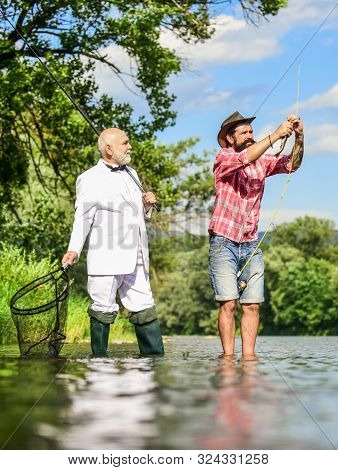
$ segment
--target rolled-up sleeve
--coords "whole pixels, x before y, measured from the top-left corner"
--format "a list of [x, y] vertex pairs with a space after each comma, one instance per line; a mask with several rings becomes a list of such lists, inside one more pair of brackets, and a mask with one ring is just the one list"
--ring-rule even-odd
[[236, 152], [231, 149], [222, 149], [218, 154], [214, 166], [214, 171], [218, 178], [222, 179], [232, 175], [238, 171], [251, 164], [248, 160], [247, 153], [247, 148], [241, 152]]
[[[272, 154], [264, 154], [264, 160], [266, 171], [266, 176], [272, 176], [278, 174], [289, 173], [291, 168], [291, 155], [282, 154], [277, 157]], [[292, 173], [296, 171], [296, 169], [292, 167]]]

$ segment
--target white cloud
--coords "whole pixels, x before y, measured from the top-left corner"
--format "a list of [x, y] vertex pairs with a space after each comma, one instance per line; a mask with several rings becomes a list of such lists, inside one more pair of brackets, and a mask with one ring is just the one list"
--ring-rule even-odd
[[[325, 155], [338, 156], [338, 124], [330, 123], [323, 123], [315, 125], [304, 123], [305, 145], [305, 152], [308, 154], [319, 156]], [[273, 132], [278, 126], [278, 124], [263, 127], [255, 136], [257, 141], [262, 139]], [[284, 150], [285, 153], [290, 153], [294, 143], [294, 136], [288, 139], [288, 140]], [[274, 145], [273, 152], [275, 153], [279, 149], [280, 141], [277, 141]]]
[[[211, 39], [202, 44], [187, 44], [175, 36], [172, 32], [164, 31], [161, 38], [162, 44], [170, 48], [183, 58], [187, 73], [174, 78], [171, 82], [173, 92], [178, 96], [177, 107], [181, 113], [197, 109], [205, 110], [217, 107], [237, 105], [239, 96], [243, 107], [251, 108], [252, 92], [246, 94], [244, 90], [227, 88], [223, 91], [219, 89], [219, 85], [214, 86], [215, 81], [213, 67], [218, 66], [222, 67], [236, 63], [260, 61], [279, 54], [282, 50], [281, 40], [286, 34], [300, 26], [310, 26], [314, 29], [323, 17], [323, 12], [329, 12], [332, 7], [332, 0], [321, 0], [320, 5], [318, 1], [312, 0], [290, 0], [288, 8], [282, 9], [276, 17], [270, 18], [268, 22], [263, 19], [258, 29], [247, 24], [240, 13], [240, 17], [225, 15], [220, 15], [214, 18], [215, 32]], [[192, 97], [191, 90], [198, 82], [191, 72], [193, 70], [199, 74], [201, 86]], [[304, 44], [299, 44], [294, 52], [295, 56]], [[333, 14], [325, 25], [332, 26]], [[256, 90], [254, 94], [261, 93], [261, 90]], [[264, 76], [260, 80], [267, 80]], [[232, 77], [235, 82], [236, 77]], [[218, 73], [224, 73], [224, 70]]]
[[209, 93], [206, 95], [204, 103], [205, 102], [206, 107], [211, 107], [215, 105], [219, 105], [223, 103], [228, 101], [231, 95], [231, 92], [227, 91], [216, 91], [213, 89], [209, 90], [208, 89]]
[[300, 104], [300, 109], [311, 109], [309, 110], [328, 108], [338, 108], [338, 83], [336, 83], [331, 89], [326, 92], [322, 94], [315, 95]]
[[[325, 18], [324, 13], [329, 12], [332, 7], [332, 0], [290, 0], [287, 8], [280, 10], [279, 14], [268, 21], [263, 20], [257, 29], [244, 20], [228, 15], [220, 15], [214, 18], [213, 22], [215, 31], [211, 39], [202, 44], [187, 44], [168, 31], [162, 33], [162, 44], [176, 51], [189, 65], [198, 68], [204, 67], [214, 64], [225, 64], [258, 61], [281, 53], [280, 39], [287, 33], [298, 26], [314, 26], [319, 25], [321, 19]], [[329, 27], [336, 16], [337, 10], [331, 14], [325, 26]]]
[[[214, 18], [215, 28], [215, 33], [212, 38], [203, 44], [186, 44], [168, 31], [163, 32], [161, 40], [163, 44], [176, 51], [179, 56], [184, 58], [190, 69], [199, 72], [199, 76], [187, 73], [172, 77], [170, 90], [179, 97], [174, 107], [181, 113], [199, 110], [207, 110], [219, 107], [230, 107], [237, 102], [239, 94], [243, 106], [250, 106], [253, 94], [252, 90], [247, 95], [240, 89], [231, 90], [227, 87], [222, 90], [219, 85], [214, 85], [215, 81], [212, 68], [214, 64], [220, 65], [245, 62], [260, 61], [280, 53], [282, 49], [280, 42], [284, 35], [300, 26], [310, 26], [314, 29], [332, 6], [332, 0], [289, 0], [289, 6], [267, 22], [263, 20], [258, 29], [247, 24], [240, 13], [240, 16], [220, 15]], [[99, 93], [106, 92], [117, 100], [130, 102], [137, 113], [143, 113], [147, 106], [146, 100], [141, 96], [139, 91], [129, 76], [124, 76], [128, 89], [108, 67], [98, 64], [95, 72], [95, 76], [99, 85]], [[338, 106], [338, 84], [324, 94], [313, 97], [301, 104], [301, 109]], [[135, 65], [121, 47], [114, 45], [107, 48], [102, 52], [107, 53], [111, 61], [115, 64], [124, 72], [129, 73]], [[330, 17], [325, 27], [336, 26], [338, 9]], [[131, 93], [129, 89], [133, 90], [135, 94]]]
[[260, 60], [277, 53], [279, 49], [275, 38], [265, 37], [260, 31], [249, 26], [244, 20], [240, 20], [234, 17], [225, 15], [220, 15], [214, 19], [214, 24], [215, 32], [211, 39], [204, 43], [194, 44], [187, 44], [167, 30], [163, 32], [161, 40], [162, 44], [174, 50], [189, 66], [196, 67], [204, 67], [213, 64], [223, 64], [247, 62]]
[[325, 154], [329, 154], [334, 156], [338, 156], [338, 124], [324, 123], [326, 124], [320, 124], [316, 126], [310, 126], [306, 131], [306, 152], [312, 154], [321, 155]]
[[232, 97], [232, 93], [229, 91], [221, 91], [209, 86], [209, 80], [198, 80], [194, 83], [190, 83], [190, 88], [188, 85], [186, 91], [182, 97], [178, 99], [176, 108], [179, 109], [180, 113], [186, 112], [197, 111], [195, 110], [202, 111], [209, 110], [213, 108], [228, 105]]

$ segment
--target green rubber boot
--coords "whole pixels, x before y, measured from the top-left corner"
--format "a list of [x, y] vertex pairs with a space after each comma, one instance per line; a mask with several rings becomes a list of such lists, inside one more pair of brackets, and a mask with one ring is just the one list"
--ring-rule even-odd
[[135, 324], [135, 331], [141, 355], [146, 356], [158, 355], [160, 356], [164, 355], [164, 349], [160, 327], [159, 322], [155, 320], [149, 323], [141, 324]]
[[105, 324], [90, 316], [90, 323], [91, 345], [93, 357], [106, 357], [107, 355], [108, 340], [109, 336], [110, 324]]

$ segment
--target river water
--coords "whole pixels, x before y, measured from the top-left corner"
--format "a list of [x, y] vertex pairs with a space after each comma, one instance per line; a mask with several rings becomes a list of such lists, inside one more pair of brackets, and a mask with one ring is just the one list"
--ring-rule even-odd
[[4, 449], [275, 449], [332, 449], [338, 447], [338, 337], [259, 337], [257, 347], [258, 361], [241, 362], [240, 357], [240, 340], [236, 344], [237, 356], [231, 360], [220, 357], [221, 350], [219, 338], [197, 337], [169, 337], [166, 342], [166, 355], [162, 359], [138, 358], [136, 344], [110, 345], [109, 357], [104, 359], [90, 359], [90, 345], [66, 345], [58, 359], [20, 359], [17, 346], [0, 348], [0, 397], [1, 403], [0, 446]]

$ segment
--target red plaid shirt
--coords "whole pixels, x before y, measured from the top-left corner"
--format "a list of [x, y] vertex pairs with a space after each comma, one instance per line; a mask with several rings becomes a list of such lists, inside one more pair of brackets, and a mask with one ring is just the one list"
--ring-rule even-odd
[[252, 163], [248, 162], [246, 149], [239, 153], [232, 148], [222, 148], [217, 155], [213, 168], [216, 191], [216, 197], [211, 220], [209, 226], [209, 232], [221, 235], [235, 242], [244, 242], [258, 239], [258, 226], [261, 201], [263, 196], [266, 177], [289, 172], [290, 156], [286, 155], [275, 156], [271, 154], [264, 154]]

